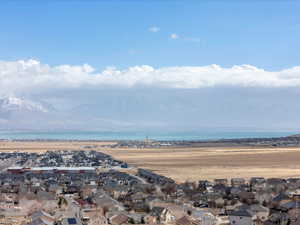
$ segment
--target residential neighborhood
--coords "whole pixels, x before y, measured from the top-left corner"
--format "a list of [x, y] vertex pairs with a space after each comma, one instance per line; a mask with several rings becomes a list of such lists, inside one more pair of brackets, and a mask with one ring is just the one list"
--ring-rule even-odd
[[0, 225], [300, 225], [300, 0], [0, 0]]
[[63, 151], [59, 152], [49, 151], [42, 154], [17, 152], [0, 154], [1, 165], [7, 165], [7, 161], [14, 161], [14, 165], [6, 168], [2, 167], [0, 193], [0, 224], [16, 225], [91, 225], [110, 224], [114, 225], [131, 224], [162, 224], [185, 225], [269, 225], [273, 224], [288, 225], [300, 224], [300, 200], [300, 178], [283, 179], [279, 178], [266, 179], [262, 177], [254, 177], [249, 180], [243, 178], [219, 179], [212, 181], [187, 182], [179, 184], [172, 179], [141, 168], [134, 169], [125, 163], [114, 159], [104, 153], [93, 151]]
[[0, 224], [11, 225], [99, 225], [148, 224], [197, 225], [270, 225], [274, 224], [287, 225], [293, 225], [300, 224], [300, 178], [272, 178], [254, 177], [249, 180], [242, 178], [222, 179], [216, 179], [212, 181], [202, 180], [195, 182], [177, 183], [173, 180], [146, 169], [136, 168], [125, 163], [114, 159], [110, 156], [101, 152], [85, 150], [86, 151], [48, 151], [44, 153], [6, 152], [0, 153], [1, 165], [0, 182]]

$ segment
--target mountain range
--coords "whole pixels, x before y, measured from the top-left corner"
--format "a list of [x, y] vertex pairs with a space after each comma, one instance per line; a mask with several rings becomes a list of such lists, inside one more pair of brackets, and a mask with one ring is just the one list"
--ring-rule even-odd
[[164, 90], [160, 89], [146, 90], [102, 90], [82, 93], [68, 92], [39, 96], [0, 96], [0, 130], [55, 130], [120, 131], [154, 130], [174, 131], [207, 129], [216, 130], [266, 130], [298, 129], [300, 105], [298, 103], [298, 94], [284, 89], [275, 95], [268, 90], [239, 89], [241, 90], [224, 89], [216, 91], [212, 89], [190, 90]]

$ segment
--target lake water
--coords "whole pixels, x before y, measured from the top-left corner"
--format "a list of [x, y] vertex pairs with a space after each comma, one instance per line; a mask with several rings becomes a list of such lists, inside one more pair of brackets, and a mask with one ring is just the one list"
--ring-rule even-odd
[[280, 137], [292, 135], [297, 134], [294, 132], [253, 132], [247, 132], [243, 131], [239, 132], [226, 132], [199, 131], [187, 132], [155, 132], [153, 131], [149, 132], [145, 131], [135, 132], [106, 132], [90, 131], [92, 132], [84, 131], [77, 131], [43, 132], [12, 132], [0, 131], [0, 139], [5, 139], [36, 140], [40, 139], [51, 140], [143, 140], [148, 137], [149, 139], [162, 140], [204, 140], [219, 139], [242, 138], [261, 138]]

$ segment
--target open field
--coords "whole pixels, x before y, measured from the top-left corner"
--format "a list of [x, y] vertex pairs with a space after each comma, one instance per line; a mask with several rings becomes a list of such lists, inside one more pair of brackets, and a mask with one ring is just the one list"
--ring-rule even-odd
[[101, 142], [73, 141], [0, 141], [0, 151], [20, 151], [39, 152], [43, 152], [49, 150], [88, 150], [91, 148], [103, 148], [103, 146], [115, 144], [116, 142], [105, 141]]
[[253, 176], [276, 177], [293, 177], [300, 176], [300, 148], [221, 148], [190, 148], [188, 149], [169, 149], [117, 150], [106, 150], [105, 152], [112, 155], [116, 158], [137, 166], [153, 170], [160, 174], [171, 177], [177, 181], [207, 179], [241, 177], [249, 178]]
[[[102, 146], [112, 144], [111, 142], [0, 142], [0, 151], [12, 151], [16, 150], [23, 151], [31, 151], [40, 152], [48, 150], [57, 150], [62, 149], [69, 150], [84, 149], [88, 150], [95, 149], [111, 155], [117, 159], [127, 162], [138, 167], [150, 169], [160, 174], [171, 177], [177, 181], [222, 178], [262, 176], [267, 177], [300, 177], [300, 148], [270, 148], [266, 147], [262, 148], [231, 147], [223, 148], [217, 147], [195, 148], [174, 148], [152, 149], [114, 149]], [[88, 145], [89, 148], [83, 147]]]

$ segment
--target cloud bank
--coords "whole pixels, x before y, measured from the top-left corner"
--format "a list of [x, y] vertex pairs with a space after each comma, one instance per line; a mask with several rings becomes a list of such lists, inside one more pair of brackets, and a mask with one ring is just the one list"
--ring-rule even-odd
[[221, 129], [257, 128], [269, 129], [275, 126], [279, 129], [298, 129], [300, 122], [299, 116], [300, 106], [297, 102], [299, 98], [300, 76], [300, 66], [277, 71], [269, 71], [249, 65], [242, 65], [225, 68], [217, 65], [187, 67], [189, 66], [156, 68], [146, 65], [136, 66], [121, 70], [113, 67], [98, 71], [88, 64], [80, 65], [65, 65], [51, 66], [35, 60], [21, 60], [19, 61], [0, 61], [0, 130], [46, 129], [59, 130], [64, 129], [83, 130], [117, 130], [170, 129], [187, 130], [212, 128]]
[[229, 68], [225, 68], [218, 65], [201, 66], [187, 67], [189, 66], [156, 68], [146, 65], [136, 66], [121, 70], [111, 67], [99, 72], [98, 72], [91, 66], [87, 64], [81, 65], [67, 65], [51, 66], [42, 63], [36, 60], [20, 60], [18, 61], [0, 61], [0, 94], [18, 93], [34, 91], [43, 91], [51, 89], [79, 89], [83, 88], [98, 89], [109, 87], [120, 87], [124, 88], [141, 87], [145, 86], [150, 87], [185, 89], [192, 89], [212, 87], [231, 87], [266, 87], [270, 88], [287, 87], [296, 87], [300, 86], [300, 66], [278, 71], [269, 71], [249, 65], [234, 66]]

